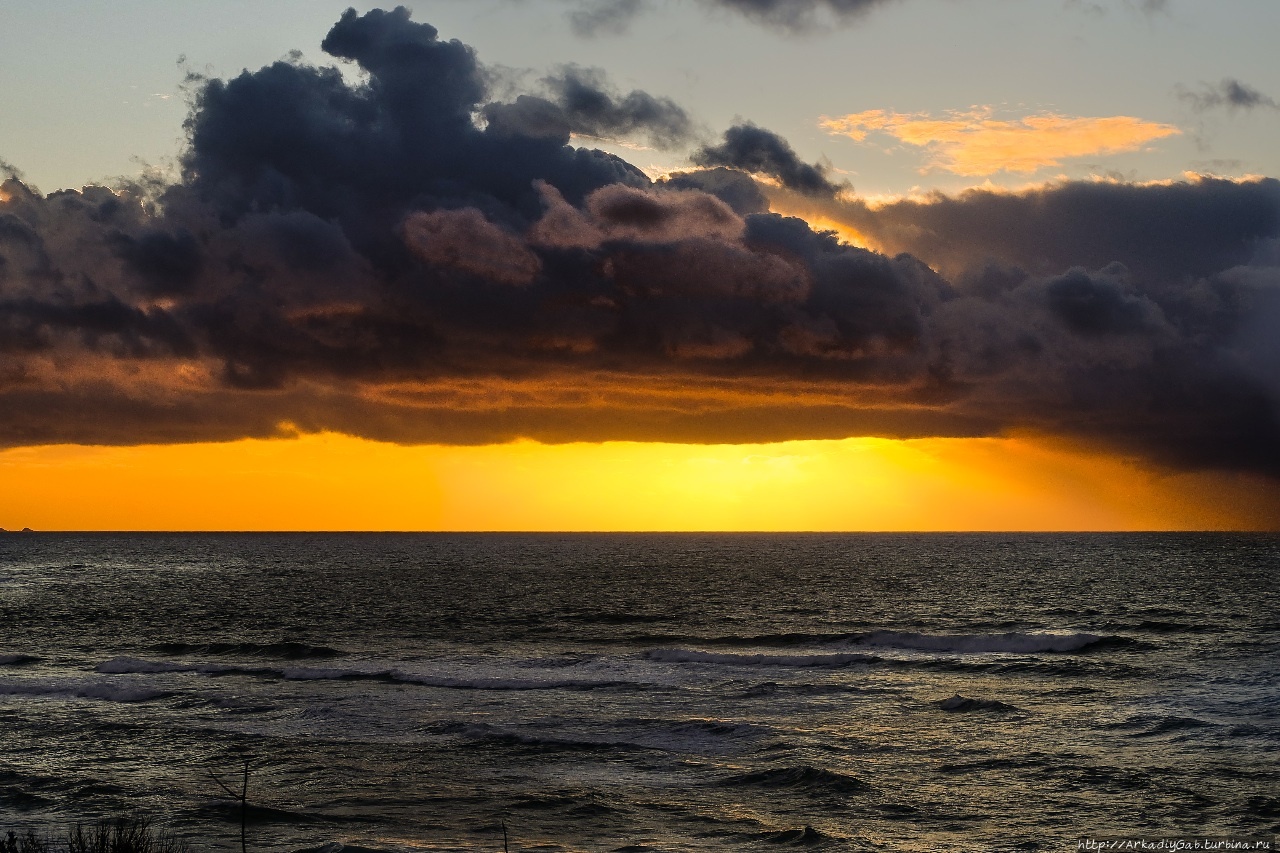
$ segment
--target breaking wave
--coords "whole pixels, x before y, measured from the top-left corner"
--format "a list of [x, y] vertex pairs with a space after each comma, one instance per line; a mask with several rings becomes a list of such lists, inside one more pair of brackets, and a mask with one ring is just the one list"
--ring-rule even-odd
[[270, 643], [238, 642], [216, 642], [204, 644], [193, 644], [176, 642], [157, 644], [151, 648], [158, 653], [173, 656], [198, 654], [211, 655], [231, 655], [292, 660], [338, 657], [345, 653], [339, 650], [324, 646], [316, 646], [290, 641]]
[[1012, 632], [997, 634], [928, 634], [911, 632], [876, 631], [856, 636], [852, 642], [857, 645], [910, 650], [967, 654], [998, 653], [1026, 654], [1079, 652], [1100, 644], [1116, 644], [1128, 642], [1126, 638], [1102, 636], [1088, 633]]
[[799, 655], [718, 653], [675, 648], [650, 650], [643, 654], [647, 660], [671, 663], [705, 663], [741, 666], [835, 667], [839, 667], [880, 662], [882, 658], [872, 655], [857, 653], [838, 653]]

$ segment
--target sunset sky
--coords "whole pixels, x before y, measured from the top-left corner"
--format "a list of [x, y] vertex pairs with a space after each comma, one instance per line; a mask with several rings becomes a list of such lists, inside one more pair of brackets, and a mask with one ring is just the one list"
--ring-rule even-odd
[[307, 0], [105, 3], [50, 0], [0, 9], [0, 528], [87, 530], [1015, 530], [1280, 529], [1280, 133], [1280, 4], [1267, 0], [455, 0], [352, 8]]

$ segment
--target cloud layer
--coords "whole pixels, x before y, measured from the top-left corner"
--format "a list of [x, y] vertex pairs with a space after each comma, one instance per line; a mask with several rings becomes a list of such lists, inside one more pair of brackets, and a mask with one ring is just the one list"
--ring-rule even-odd
[[[204, 441], [325, 429], [405, 442], [484, 443], [524, 436], [550, 441], [619, 439], [730, 442], [850, 436], [965, 436], [1029, 430], [1098, 443], [1181, 468], [1232, 468], [1280, 476], [1280, 347], [1280, 192], [1275, 181], [1196, 181], [1163, 185], [1062, 184], [1016, 195], [980, 192], [872, 207], [845, 194], [771, 132], [743, 123], [695, 157], [702, 167], [655, 184], [619, 157], [567, 144], [587, 128], [653, 140], [685, 134], [688, 117], [672, 102], [640, 92], [614, 93], [598, 73], [561, 68], [538, 94], [494, 103], [474, 51], [397, 11], [344, 14], [322, 46], [365, 72], [355, 84], [333, 69], [289, 61], [201, 85], [191, 111], [182, 181], [169, 186], [94, 187], [42, 196], [12, 176], [0, 191], [0, 444]], [[883, 252], [850, 246], [798, 219], [769, 212], [769, 195], [792, 194], [869, 237]]]

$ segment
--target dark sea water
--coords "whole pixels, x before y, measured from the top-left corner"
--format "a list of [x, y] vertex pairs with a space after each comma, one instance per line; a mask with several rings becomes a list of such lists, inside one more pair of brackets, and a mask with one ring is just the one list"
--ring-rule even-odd
[[1233, 535], [70, 535], [0, 535], [0, 813], [4, 825], [50, 830], [135, 808], [208, 850], [239, 848], [239, 811], [209, 776], [236, 784], [249, 757], [250, 849], [502, 850], [504, 823], [510, 850], [573, 851], [814, 850], [1071, 850], [1083, 834], [1274, 834], [1280, 827], [1280, 537]]

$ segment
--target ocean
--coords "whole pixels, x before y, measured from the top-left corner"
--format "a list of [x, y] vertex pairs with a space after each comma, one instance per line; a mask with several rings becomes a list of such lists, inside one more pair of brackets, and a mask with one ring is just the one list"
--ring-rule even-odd
[[382, 534], [0, 535], [0, 826], [50, 832], [127, 811], [147, 814], [200, 850], [240, 849], [240, 807], [219, 786], [248, 784], [247, 840], [250, 850], [502, 851], [547, 851], [774, 851], [793, 847], [837, 851], [1073, 851], [1084, 836], [1273, 835], [1280, 831], [1280, 536], [1236, 534], [678, 535], [488, 535]]

